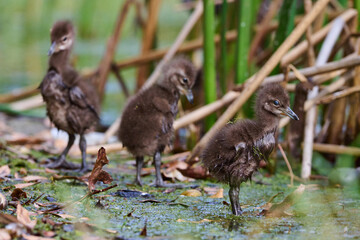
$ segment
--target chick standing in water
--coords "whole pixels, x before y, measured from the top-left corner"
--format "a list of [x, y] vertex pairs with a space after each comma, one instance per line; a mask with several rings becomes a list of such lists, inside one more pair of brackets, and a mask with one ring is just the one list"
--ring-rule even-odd
[[68, 133], [69, 137], [68, 143], [66, 147], [59, 157], [52, 163], [47, 166], [51, 168], [76, 168], [76, 166], [66, 161], [66, 155], [73, 144], [75, 139], [75, 134], [80, 134], [80, 140], [79, 145], [82, 155], [82, 162], [80, 170], [85, 172], [86, 168], [86, 142], [84, 134], [94, 128], [99, 119], [98, 115], [100, 110], [99, 97], [96, 88], [91, 79], [83, 79], [73, 67], [69, 63], [69, 58], [74, 41], [75, 34], [72, 23], [68, 21], [58, 21], [53, 26], [51, 30], [51, 46], [48, 55], [50, 56], [49, 61], [49, 67], [47, 73], [44, 78], [39, 87], [44, 100], [46, 103], [47, 114], [53, 124], [58, 128]]
[[184, 58], [176, 58], [164, 67], [162, 76], [157, 83], [147, 89], [142, 90], [129, 100], [123, 112], [118, 137], [127, 148], [136, 158], [137, 175], [135, 180], [138, 185], [142, 185], [141, 176], [141, 172], [144, 156], [153, 156], [156, 173], [155, 187], [167, 187], [172, 185], [164, 183], [162, 178], [160, 169], [161, 165], [161, 153], [170, 142], [173, 132], [173, 123], [178, 111], [178, 102], [181, 94], [185, 94], [189, 101], [193, 102], [193, 97], [191, 89], [194, 84], [196, 71], [192, 63], [188, 60]]
[[203, 164], [208, 168], [210, 173], [217, 179], [230, 185], [229, 196], [233, 214], [240, 215], [242, 212], [239, 201], [240, 184], [250, 179], [252, 175], [259, 167], [260, 161], [267, 160], [275, 145], [275, 136], [281, 116], [286, 115], [295, 120], [299, 120], [296, 114], [289, 108], [289, 98], [287, 93], [278, 83], [270, 83], [263, 86], [258, 92], [255, 108], [256, 120], [242, 120], [232, 124], [228, 124], [215, 135], [209, 142], [203, 151], [202, 158]]

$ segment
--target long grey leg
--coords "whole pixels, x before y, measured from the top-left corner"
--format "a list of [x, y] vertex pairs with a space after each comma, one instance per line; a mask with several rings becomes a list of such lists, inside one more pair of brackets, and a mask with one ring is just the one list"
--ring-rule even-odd
[[47, 165], [47, 167], [52, 168], [58, 168], [65, 165], [65, 166], [69, 166], [68, 165], [66, 162], [66, 156], [68, 153], [73, 144], [75, 139], [75, 135], [73, 134], [68, 134], [69, 136], [68, 143], [66, 147], [60, 155], [60, 156], [56, 158], [55, 162], [52, 163]]
[[230, 185], [229, 196], [231, 202], [232, 212], [235, 215], [240, 215], [242, 214], [242, 210], [239, 202], [239, 198], [240, 186], [236, 185]]
[[136, 158], [136, 176], [135, 183], [139, 185], [140, 186], [142, 186], [141, 176], [141, 172], [143, 165], [144, 160], [143, 156], [137, 157]]
[[157, 151], [154, 155], [153, 159], [154, 159], [155, 168], [156, 174], [156, 183], [155, 181], [156, 186], [161, 187], [165, 186], [164, 185], [164, 184], [161, 174], [161, 155], [159, 151]]
[[81, 151], [82, 158], [82, 162], [81, 166], [80, 171], [85, 171], [87, 170], [86, 157], [86, 151], [87, 145], [86, 140], [83, 134], [80, 135], [79, 147]]

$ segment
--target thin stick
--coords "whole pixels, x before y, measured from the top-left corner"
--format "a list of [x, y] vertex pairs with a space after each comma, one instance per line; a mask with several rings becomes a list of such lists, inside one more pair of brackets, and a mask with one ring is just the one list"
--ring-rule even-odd
[[130, 94], [123, 78], [120, 73], [120, 69], [114, 64], [110, 64], [112, 65], [111, 68], [113, 72], [118, 80], [123, 91], [126, 98], [129, 98], [130, 96]]
[[200, 141], [196, 146], [193, 151], [192, 157], [188, 161], [190, 162], [199, 154], [202, 149], [216, 132], [226, 124], [236, 113], [261, 84], [265, 78], [279, 62], [284, 55], [298, 40], [301, 36], [306, 30], [308, 26], [312, 23], [318, 14], [327, 4], [329, 0], [320, 0], [316, 2], [316, 3], [310, 13], [306, 15], [300, 23], [296, 27], [292, 32], [288, 38], [286, 39], [255, 76], [253, 81], [249, 84], [250, 79], [248, 79], [243, 92], [230, 106], [218, 120], [215, 124]]
[[203, 12], [203, 8], [202, 1], [198, 1], [194, 11], [180, 32], [175, 41], [169, 50], [164, 57], [156, 67], [152, 74], [151, 75], [145, 83], [142, 88], [143, 89], [147, 88], [154, 84], [160, 75], [161, 71], [164, 66], [175, 54], [188, 35], [191, 30], [196, 23], [197, 23]]
[[281, 145], [279, 144], [278, 143], [278, 147], [285, 161], [289, 171], [290, 175], [290, 186], [294, 186], [293, 185], [294, 176], [293, 171], [291, 166], [283, 149]]

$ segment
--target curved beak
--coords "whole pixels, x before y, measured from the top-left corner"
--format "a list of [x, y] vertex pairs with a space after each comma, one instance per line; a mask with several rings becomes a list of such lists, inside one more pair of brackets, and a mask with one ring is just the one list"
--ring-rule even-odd
[[48, 56], [51, 56], [55, 51], [56, 46], [56, 42], [55, 41], [53, 42], [52, 43], [48, 52]]
[[283, 114], [290, 117], [291, 119], [295, 120], [299, 120], [298, 116], [292, 111], [290, 107], [286, 107], [288, 108], [282, 110]]
[[193, 104], [193, 100], [194, 100], [193, 94], [191, 89], [187, 89], [186, 98], [187, 96], [188, 101], [192, 104]]

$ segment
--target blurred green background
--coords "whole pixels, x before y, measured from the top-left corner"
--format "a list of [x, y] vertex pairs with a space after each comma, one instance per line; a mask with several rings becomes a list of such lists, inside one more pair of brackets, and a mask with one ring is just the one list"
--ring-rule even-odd
[[[117, 16], [125, 0], [109, 0], [105, 1], [93, 0], [0, 0], [0, 94], [7, 93], [15, 89], [30, 86], [36, 87], [40, 82], [47, 69], [47, 52], [50, 45], [49, 31], [53, 23], [58, 20], [65, 19], [72, 20], [77, 30], [76, 42], [73, 51], [73, 59], [78, 70], [95, 69], [103, 56], [108, 38], [112, 33]], [[168, 46], [173, 42], [189, 15], [189, 11], [179, 10], [179, 0], [167, 0], [162, 2], [159, 18], [157, 33], [157, 47], [162, 48]], [[142, 31], [136, 21], [135, 7], [131, 7], [122, 32], [115, 58], [118, 61], [132, 56], [136, 56], [140, 53], [141, 47]], [[117, 81], [111, 73], [106, 88], [106, 96], [103, 104], [102, 123], [111, 124], [121, 111], [125, 98]], [[135, 68], [129, 68], [121, 72], [129, 89], [133, 92], [135, 85]], [[45, 108], [30, 112], [38, 116], [45, 116]]]

